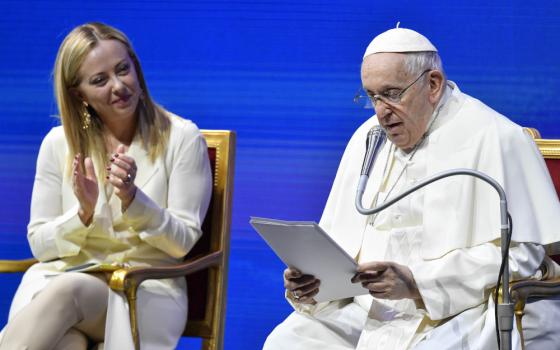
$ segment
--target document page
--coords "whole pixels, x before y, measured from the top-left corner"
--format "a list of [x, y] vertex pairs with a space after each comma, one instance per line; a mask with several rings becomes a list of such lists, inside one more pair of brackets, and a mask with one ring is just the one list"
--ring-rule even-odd
[[319, 292], [314, 298], [319, 302], [346, 298], [369, 293], [367, 289], [363, 288], [360, 283], [355, 284], [350, 281], [356, 272], [357, 262], [350, 256], [325, 232], [315, 222], [297, 221], [285, 221], [255, 217], [251, 217], [250, 223], [283, 262], [288, 266], [296, 268], [303, 273], [313, 275], [321, 281]]

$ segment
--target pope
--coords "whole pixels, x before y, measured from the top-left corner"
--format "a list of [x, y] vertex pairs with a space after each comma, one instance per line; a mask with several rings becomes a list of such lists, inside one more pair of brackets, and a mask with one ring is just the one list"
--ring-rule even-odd
[[[288, 267], [284, 273], [286, 296], [295, 311], [270, 334], [263, 349], [497, 349], [492, 294], [501, 264], [499, 195], [486, 183], [468, 176], [449, 177], [423, 188], [376, 215], [364, 216], [356, 211], [354, 204], [368, 130], [379, 124], [387, 133], [388, 141], [380, 151], [362, 201], [375, 207], [431, 174], [456, 168], [476, 169], [492, 177], [504, 187], [514, 225], [509, 261], [512, 279], [542, 278], [541, 267], [557, 268], [545, 253], [545, 246], [557, 241], [560, 224], [560, 205], [545, 165], [537, 147], [521, 127], [476, 99], [461, 92], [457, 84], [447, 79], [438, 51], [426, 37], [412, 30], [397, 27], [375, 37], [364, 53], [361, 70], [362, 90], [356, 98], [374, 107], [376, 114], [357, 129], [347, 145], [319, 225], [360, 264], [351, 282], [361, 284], [367, 293], [350, 299], [318, 303], [313, 298], [322, 286], [316, 277]], [[559, 316], [559, 304], [555, 301], [542, 301], [527, 306], [525, 337], [528, 348], [555, 349], [560, 341], [546, 321]], [[514, 346], [519, 347], [518, 336], [514, 331]]]

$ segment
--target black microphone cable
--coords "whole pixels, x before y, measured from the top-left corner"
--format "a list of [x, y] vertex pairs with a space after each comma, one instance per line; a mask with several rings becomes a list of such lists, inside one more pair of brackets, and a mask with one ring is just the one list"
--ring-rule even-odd
[[511, 241], [512, 234], [513, 228], [513, 224], [512, 217], [508, 211], [507, 215], [509, 226], [507, 238], [507, 242], [506, 247], [507, 247], [503, 253], [499, 273], [498, 278], [495, 289], [494, 299], [495, 309], [494, 307], [495, 324], [498, 347], [499, 348], [501, 347], [500, 332], [499, 328], [498, 311], [498, 298], [500, 289], [501, 281], [504, 271], [506, 259], [508, 259], [509, 255], [509, 249]]

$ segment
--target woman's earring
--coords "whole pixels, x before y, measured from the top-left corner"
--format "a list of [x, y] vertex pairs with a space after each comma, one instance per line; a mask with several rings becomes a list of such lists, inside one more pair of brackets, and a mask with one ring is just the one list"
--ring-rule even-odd
[[82, 128], [83, 130], [87, 130], [91, 124], [91, 115], [89, 112], [88, 108], [89, 106], [87, 102], [85, 101], [83, 101], [83, 108], [81, 112], [82, 118]]
[[146, 108], [145, 94], [143, 90], [141, 88], [140, 92], [139, 99], [142, 104], [142, 106], [143, 106], [145, 110]]

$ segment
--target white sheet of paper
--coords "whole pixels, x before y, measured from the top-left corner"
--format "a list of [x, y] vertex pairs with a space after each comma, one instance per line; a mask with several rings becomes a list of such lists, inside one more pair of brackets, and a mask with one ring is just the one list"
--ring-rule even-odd
[[357, 262], [343, 250], [335, 241], [314, 222], [302, 221], [286, 221], [255, 217], [251, 217], [250, 223], [283, 262], [288, 266], [296, 268], [303, 273], [313, 275], [321, 281], [319, 292], [314, 298], [317, 302], [336, 300], [369, 293], [367, 289], [363, 288], [359, 282], [355, 284], [350, 281], [356, 272]]

